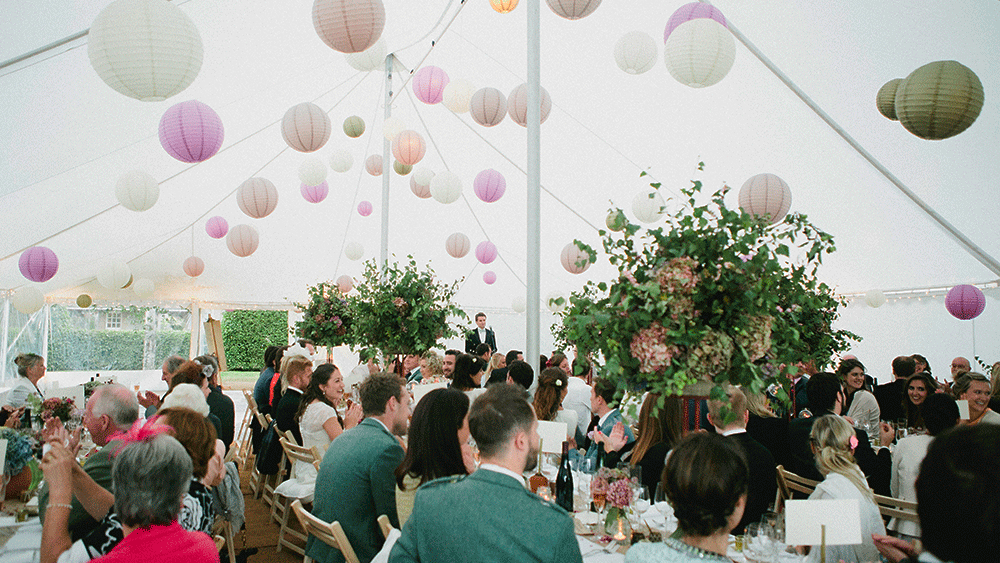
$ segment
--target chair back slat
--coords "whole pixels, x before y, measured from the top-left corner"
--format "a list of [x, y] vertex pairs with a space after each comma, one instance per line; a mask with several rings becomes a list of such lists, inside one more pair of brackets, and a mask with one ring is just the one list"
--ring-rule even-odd
[[874, 498], [879, 508], [880, 512], [883, 516], [891, 517], [913, 522], [919, 524], [919, 518], [917, 514], [917, 503], [901, 499], [875, 494]]
[[775, 501], [775, 510], [779, 511], [783, 506], [784, 501], [792, 498], [792, 491], [806, 494], [807, 495], [812, 493], [819, 482], [814, 480], [808, 479], [786, 470], [781, 464], [777, 466], [776, 476], [778, 484], [778, 489]]
[[321, 461], [322, 456], [316, 446], [306, 447], [300, 446], [288, 441], [286, 438], [281, 438], [279, 441], [287, 457], [291, 460], [310, 464], [317, 460]]
[[343, 530], [339, 522], [335, 521], [331, 523], [324, 522], [304, 509], [300, 500], [296, 500], [290, 505], [306, 533], [314, 536], [319, 540], [340, 551], [348, 563], [360, 563], [358, 558]]

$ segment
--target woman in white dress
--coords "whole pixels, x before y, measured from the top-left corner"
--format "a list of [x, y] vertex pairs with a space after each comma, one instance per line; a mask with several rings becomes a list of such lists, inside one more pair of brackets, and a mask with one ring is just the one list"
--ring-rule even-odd
[[878, 440], [880, 428], [880, 409], [877, 401], [872, 393], [864, 389], [866, 376], [863, 364], [858, 359], [850, 358], [841, 362], [837, 370], [837, 374], [843, 381], [847, 398], [844, 408], [847, 417], [857, 425], [868, 433], [870, 440]]

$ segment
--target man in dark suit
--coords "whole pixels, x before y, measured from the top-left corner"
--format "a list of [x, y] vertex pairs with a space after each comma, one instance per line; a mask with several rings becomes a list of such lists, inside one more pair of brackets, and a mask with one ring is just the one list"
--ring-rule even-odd
[[497, 368], [492, 371], [486, 385], [487, 386], [497, 383], [503, 383], [507, 381], [508, 371], [512, 363], [518, 360], [523, 360], [523, 353], [518, 350], [509, 350], [505, 357], [504, 367]]
[[280, 432], [291, 431], [298, 445], [302, 445], [302, 438], [298, 422], [295, 418], [299, 408], [300, 402], [304, 389], [308, 386], [312, 372], [312, 361], [304, 356], [292, 356], [282, 361], [282, 383], [287, 386], [283, 392], [275, 410], [275, 422]]
[[[326, 522], [339, 522], [361, 563], [369, 563], [378, 552], [385, 541], [376, 518], [385, 514], [393, 527], [399, 528], [395, 496], [395, 470], [403, 460], [404, 452], [396, 436], [406, 435], [410, 413], [410, 397], [403, 380], [394, 374], [378, 373], [369, 376], [360, 386], [359, 393], [365, 419], [355, 427], [344, 432], [332, 443], [324, 456], [317, 476], [312, 514]], [[342, 563], [346, 560], [340, 552], [311, 536], [307, 540], [306, 555], [320, 563]]]
[[465, 352], [469, 354], [475, 354], [476, 348], [479, 344], [484, 344], [488, 345], [491, 353], [495, 352], [497, 349], [494, 330], [486, 327], [486, 315], [482, 312], [478, 312], [475, 317], [477, 328], [468, 333], [465, 342]]
[[913, 358], [908, 356], [899, 356], [892, 361], [892, 371], [895, 378], [892, 382], [876, 386], [873, 393], [880, 409], [880, 419], [895, 423], [898, 419], [906, 417], [902, 407], [902, 400], [906, 385], [906, 381], [915, 371], [915, 362]]

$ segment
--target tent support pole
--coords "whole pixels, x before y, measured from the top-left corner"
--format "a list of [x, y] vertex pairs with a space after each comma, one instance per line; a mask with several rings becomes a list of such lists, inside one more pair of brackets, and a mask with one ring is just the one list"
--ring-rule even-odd
[[191, 314], [190, 321], [191, 325], [189, 349], [189, 358], [193, 358], [200, 355], [201, 331], [202, 327], [201, 322], [201, 308], [199, 302], [192, 302], [189, 307]]
[[47, 362], [49, 356], [48, 352], [49, 336], [51, 325], [51, 303], [46, 303], [44, 306], [43, 327], [41, 351]]
[[11, 294], [5, 294], [3, 301], [2, 326], [2, 337], [0, 349], [0, 381], [6, 380], [6, 375], [8, 363], [8, 346], [9, 330], [10, 312]]
[[[384, 137], [383, 144], [382, 167], [382, 191], [381, 214], [381, 236], [380, 257], [379, 268], [384, 273], [387, 267], [388, 261], [389, 215], [389, 183], [391, 167], [390, 162], [390, 140]], [[393, 94], [392, 89], [392, 71], [394, 55], [391, 53], [386, 56], [385, 65], [385, 106], [384, 117], [387, 121], [391, 114], [391, 107]]]
[[527, 160], [526, 243], [526, 276], [527, 282], [526, 293], [527, 315], [525, 359], [534, 369], [535, 375], [540, 373], [540, 263], [540, 148], [540, 0], [528, 0], [526, 4], [527, 20]]

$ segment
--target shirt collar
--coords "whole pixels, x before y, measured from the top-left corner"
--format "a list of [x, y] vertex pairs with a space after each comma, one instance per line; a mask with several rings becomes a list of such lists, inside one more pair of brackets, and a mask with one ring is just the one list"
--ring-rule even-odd
[[617, 408], [613, 409], [612, 409], [599, 418], [598, 424], [599, 426], [603, 426], [605, 422], [610, 415], [618, 410]]
[[509, 469], [496, 464], [484, 463], [479, 466], [479, 470], [485, 470], [499, 473], [510, 476], [526, 487], [524, 477], [514, 472]]
[[729, 436], [743, 433], [747, 433], [745, 428], [734, 428], [732, 429], [721, 432], [723, 436]]
[[289, 385], [287, 389], [295, 391], [301, 394], [303, 394], [303, 391], [294, 386], [290, 385]]

